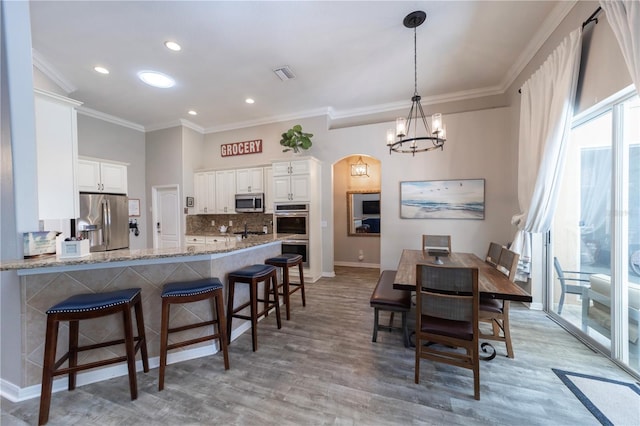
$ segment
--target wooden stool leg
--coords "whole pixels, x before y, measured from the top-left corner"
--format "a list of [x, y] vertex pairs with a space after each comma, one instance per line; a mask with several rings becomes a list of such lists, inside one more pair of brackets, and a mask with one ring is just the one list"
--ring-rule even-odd
[[216, 306], [217, 327], [218, 329], [219, 338], [218, 338], [220, 349], [223, 353], [224, 362], [225, 370], [229, 370], [229, 361], [227, 343], [226, 328], [223, 303], [222, 296], [222, 290], [220, 289], [214, 297]]
[[[79, 325], [79, 321], [73, 320], [69, 322], [69, 367], [72, 368], [77, 366], [78, 345]], [[68, 374], [68, 390], [71, 391], [76, 388], [76, 380], [77, 372], [73, 371]]]
[[59, 323], [51, 314], [47, 316], [47, 324], [45, 342], [45, 347], [43, 371], [41, 389], [41, 393], [39, 413], [39, 425], [43, 425], [48, 422], [52, 391], [53, 373], [55, 364], [56, 350], [58, 334]]
[[[278, 290], [277, 275], [275, 270], [271, 276], [272, 287], [274, 295], [276, 312], [277, 328], [281, 330], [281, 317], [279, 299], [278, 294]], [[264, 284], [268, 286], [269, 279]]]
[[298, 265], [299, 269], [299, 275], [300, 283], [302, 298], [302, 303], [303, 307], [306, 306], [305, 289], [304, 285], [303, 268], [302, 262], [301, 261]]
[[227, 319], [227, 344], [230, 344], [231, 340], [232, 330], [232, 321], [234, 310], [233, 312], [234, 296], [234, 291], [235, 283], [233, 279], [229, 279], [228, 286], [228, 296]]
[[375, 307], [374, 310], [374, 327], [372, 339], [372, 342], [376, 342], [377, 340], [377, 336], [379, 321], [379, 308]]
[[290, 288], [289, 273], [289, 269], [286, 265], [282, 267], [283, 289], [284, 302], [286, 310], [286, 319], [290, 321]]
[[266, 317], [268, 316], [270, 308], [270, 298], [269, 296], [270, 292], [269, 287], [269, 282], [268, 280], [264, 282], [263, 292], [264, 294], [263, 310], [265, 318]]
[[130, 387], [131, 399], [133, 400], [137, 399], [137, 380], [135, 364], [135, 347], [131, 314], [131, 305], [127, 303], [124, 305], [123, 314], [124, 324], [125, 344]]
[[254, 353], [257, 349], [257, 300], [258, 284], [254, 279], [250, 284], [250, 312], [251, 322], [252, 344]]
[[167, 298], [163, 298], [162, 301], [161, 329], [160, 346], [160, 360], [159, 373], [158, 390], [161, 391], [164, 389], [164, 379], [166, 367], [167, 360], [168, 332], [169, 326], [170, 304]]
[[136, 316], [136, 322], [138, 334], [138, 338], [140, 343], [140, 349], [143, 366], [143, 370], [145, 373], [149, 372], [149, 366], [148, 357], [146, 335], [142, 307], [142, 302], [140, 297], [134, 305], [135, 314]]

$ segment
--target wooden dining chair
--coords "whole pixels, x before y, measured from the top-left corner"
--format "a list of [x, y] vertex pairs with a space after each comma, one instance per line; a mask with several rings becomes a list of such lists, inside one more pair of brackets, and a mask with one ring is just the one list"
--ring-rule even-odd
[[[496, 299], [483, 299], [480, 301], [479, 316], [479, 321], [490, 323], [492, 330], [491, 334], [480, 332], [480, 339], [500, 341], [505, 343], [508, 358], [514, 358], [513, 346], [511, 340], [509, 318], [509, 301]], [[515, 281], [519, 256], [518, 254], [506, 248], [502, 248], [496, 267], [499, 271], [506, 275], [511, 281]]]
[[477, 268], [446, 267], [418, 264], [416, 274], [416, 306], [415, 383], [418, 384], [420, 379], [420, 361], [425, 359], [473, 370], [474, 386], [474, 399], [480, 400], [479, 352], [478, 339], [479, 335], [478, 322], [479, 297]]
[[491, 242], [485, 259], [486, 262], [495, 267], [498, 264], [500, 256], [503, 246], [497, 243], [493, 242]]
[[442, 261], [438, 257], [447, 256], [451, 253], [451, 239], [450, 235], [422, 235], [422, 248], [423, 256], [435, 256], [435, 264], [442, 264]]

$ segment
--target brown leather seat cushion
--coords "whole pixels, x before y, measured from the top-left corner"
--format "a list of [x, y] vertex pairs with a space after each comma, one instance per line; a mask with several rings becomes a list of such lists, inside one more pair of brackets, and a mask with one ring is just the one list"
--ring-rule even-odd
[[423, 315], [422, 316], [421, 332], [430, 333], [439, 335], [452, 337], [460, 339], [469, 340], [469, 341], [473, 339], [473, 324], [469, 321], [462, 321], [450, 320]]
[[395, 279], [396, 271], [390, 270], [385, 270], [381, 274], [370, 300], [370, 306], [379, 308], [392, 307], [398, 310], [409, 310], [411, 305], [411, 295], [410, 291], [393, 289], [393, 284]]
[[503, 313], [503, 301], [496, 299], [481, 299], [479, 303], [479, 311], [485, 311], [497, 313]]

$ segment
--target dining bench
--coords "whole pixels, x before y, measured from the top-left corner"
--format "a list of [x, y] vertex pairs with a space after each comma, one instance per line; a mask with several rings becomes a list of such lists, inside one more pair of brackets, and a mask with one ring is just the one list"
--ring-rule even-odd
[[[407, 315], [411, 306], [411, 292], [406, 290], [398, 290], [393, 288], [395, 278], [397, 270], [386, 270], [381, 273], [370, 299], [370, 306], [374, 308], [374, 326], [372, 342], [377, 342], [377, 330], [401, 330], [403, 333], [404, 347], [410, 347], [407, 323]], [[390, 317], [389, 325], [381, 325], [379, 322], [379, 315], [380, 311], [390, 311]], [[394, 313], [399, 311], [402, 315], [402, 327], [393, 327]]]

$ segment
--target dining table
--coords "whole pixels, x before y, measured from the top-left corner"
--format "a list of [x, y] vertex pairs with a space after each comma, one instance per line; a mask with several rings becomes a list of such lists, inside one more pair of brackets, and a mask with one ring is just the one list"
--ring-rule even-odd
[[[421, 264], [433, 265], [437, 264], [442, 267], [474, 267], [478, 269], [478, 283], [480, 298], [527, 302], [532, 303], [532, 296], [517, 284], [513, 282], [498, 269], [472, 253], [453, 252], [446, 256], [431, 256], [428, 251], [404, 249], [399, 262], [393, 286], [395, 289], [416, 291], [416, 265]], [[443, 263], [436, 263], [437, 258]]]
[[[452, 252], [445, 256], [441, 251], [437, 251], [419, 250], [404, 249], [399, 262], [393, 285], [394, 289], [416, 291], [416, 269], [417, 264], [437, 265], [441, 267], [474, 267], [478, 269], [478, 285], [480, 298], [505, 300], [506, 301], [532, 302], [532, 296], [517, 284], [512, 281], [494, 266], [486, 262], [472, 253], [466, 253]], [[496, 349], [488, 342], [484, 342], [480, 345], [482, 352], [487, 355], [481, 355], [480, 359], [490, 361], [496, 357]]]

